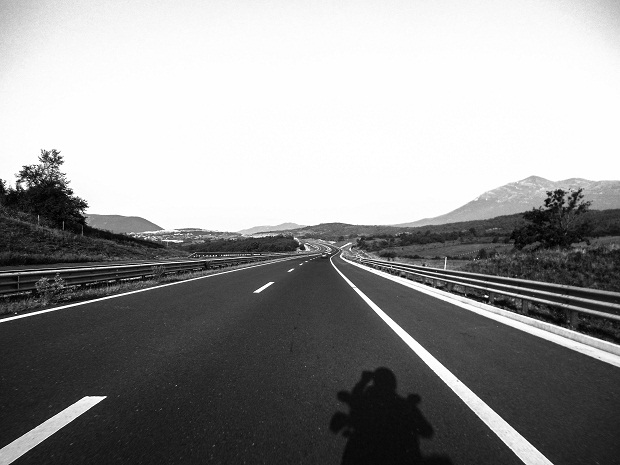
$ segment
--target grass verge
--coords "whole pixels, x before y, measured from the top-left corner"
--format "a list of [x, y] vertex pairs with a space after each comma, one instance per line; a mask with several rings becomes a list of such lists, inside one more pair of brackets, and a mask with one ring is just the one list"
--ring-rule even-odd
[[616, 292], [620, 292], [620, 246], [609, 244], [594, 248], [570, 250], [543, 250], [532, 252], [517, 252], [510, 254], [499, 255], [483, 260], [470, 261], [460, 269], [464, 271], [499, 276], [510, 277], [566, 285]]

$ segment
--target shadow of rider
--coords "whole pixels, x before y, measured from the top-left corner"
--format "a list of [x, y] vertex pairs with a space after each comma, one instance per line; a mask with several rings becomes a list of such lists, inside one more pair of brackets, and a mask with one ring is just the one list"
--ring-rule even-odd
[[330, 430], [335, 433], [341, 432], [348, 439], [342, 459], [342, 465], [387, 464], [428, 464], [445, 465], [453, 463], [446, 457], [422, 457], [420, 449], [420, 438], [430, 438], [433, 434], [433, 428], [418, 408], [421, 398], [415, 394], [410, 394], [405, 400], [396, 393], [396, 378], [392, 370], [382, 367], [372, 372], [364, 370], [360, 380], [350, 392], [340, 391], [337, 396], [339, 400], [348, 404], [350, 411], [348, 415], [340, 411], [333, 415], [330, 425]]

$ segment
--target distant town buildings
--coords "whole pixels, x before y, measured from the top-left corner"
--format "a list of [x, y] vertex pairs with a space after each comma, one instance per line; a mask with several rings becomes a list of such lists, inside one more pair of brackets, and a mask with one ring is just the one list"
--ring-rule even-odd
[[196, 229], [181, 229], [179, 230], [167, 230], [149, 231], [137, 233], [128, 233], [128, 235], [142, 239], [157, 242], [180, 243], [200, 243], [217, 239], [224, 239], [235, 240], [242, 236], [237, 233], [224, 232]]

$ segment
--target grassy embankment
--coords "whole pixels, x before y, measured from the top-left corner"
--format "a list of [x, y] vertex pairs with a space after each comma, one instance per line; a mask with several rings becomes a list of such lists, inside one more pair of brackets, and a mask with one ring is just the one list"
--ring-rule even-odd
[[117, 234], [86, 227], [83, 235], [37, 225], [23, 219], [7, 216], [0, 213], [0, 266], [13, 266], [39, 264], [92, 262], [119, 260], [133, 260], [171, 257], [185, 255], [178, 250], [166, 248], [159, 244], [132, 238], [128, 236]]

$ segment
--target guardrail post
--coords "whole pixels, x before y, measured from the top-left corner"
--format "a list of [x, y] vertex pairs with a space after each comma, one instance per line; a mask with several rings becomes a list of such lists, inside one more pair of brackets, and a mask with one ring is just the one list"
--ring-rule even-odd
[[521, 299], [521, 311], [524, 315], [528, 315], [529, 313], [529, 301], [525, 300], [526, 299]]
[[568, 322], [570, 329], [576, 330], [578, 328], [579, 324], [579, 315], [577, 311], [571, 310], [566, 310], [568, 319]]

